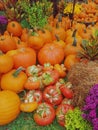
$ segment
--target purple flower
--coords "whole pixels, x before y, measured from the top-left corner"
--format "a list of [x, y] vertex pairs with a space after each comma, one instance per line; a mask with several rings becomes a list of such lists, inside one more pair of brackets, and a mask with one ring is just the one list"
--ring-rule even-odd
[[86, 119], [92, 123], [93, 129], [94, 130], [98, 130], [98, 117], [97, 113], [98, 107], [98, 84], [97, 84], [93, 86], [90, 91], [88, 95], [85, 100], [85, 104], [83, 108], [82, 109], [84, 113], [82, 116], [85, 120]]
[[5, 16], [1, 15], [0, 18], [0, 24], [7, 24], [8, 22], [7, 18]]
[[92, 123], [95, 124], [97, 124], [98, 126], [98, 118], [94, 118], [93, 120], [92, 118]]
[[97, 105], [98, 103], [98, 99], [95, 99], [94, 103], [95, 102]]
[[94, 118], [96, 118], [96, 111], [95, 110], [91, 110], [89, 113], [89, 117]]
[[90, 102], [91, 101], [91, 97], [89, 95], [86, 99], [86, 103]]

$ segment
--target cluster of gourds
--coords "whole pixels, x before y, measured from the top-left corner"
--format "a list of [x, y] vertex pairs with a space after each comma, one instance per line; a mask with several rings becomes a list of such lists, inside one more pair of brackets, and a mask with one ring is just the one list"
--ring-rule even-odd
[[98, 19], [98, 8], [97, 10], [98, 6], [98, 1], [96, 0], [94, 3], [93, 1], [86, 3], [88, 4], [85, 3], [81, 4], [82, 8], [81, 7], [81, 12], [77, 14], [75, 14], [74, 19], [75, 20], [81, 22], [83, 22], [88, 23], [94, 21], [92, 22], [96, 22]]
[[[98, 18], [95, 25], [86, 27], [86, 26], [87, 25], [74, 22], [72, 28], [71, 26], [71, 22], [69, 18], [67, 17], [62, 17], [62, 20], [60, 21], [56, 18], [50, 17], [49, 20], [49, 24], [45, 27], [49, 29], [35, 29], [35, 32], [31, 30], [29, 30], [25, 28], [23, 29], [19, 23], [15, 21], [10, 21], [7, 26], [6, 30], [3, 35], [0, 36], [0, 51], [1, 49], [0, 56], [0, 89], [1, 87], [0, 96], [0, 125], [4, 125], [9, 123], [15, 119], [19, 114], [21, 110], [24, 111], [29, 112], [33, 111], [38, 107], [38, 103], [34, 102], [33, 103], [33, 108], [28, 109], [29, 107], [27, 108], [22, 104], [18, 94], [19, 93], [25, 89], [26, 89], [26, 86], [24, 87], [27, 81], [29, 76], [26, 72], [27, 68], [34, 65], [35, 65], [36, 67], [38, 62], [42, 68], [46, 63], [50, 63], [53, 68], [57, 65], [58, 71], [61, 75], [60, 79], [61, 77], [62, 79], [62, 75], [66, 76], [67, 71], [69, 71], [71, 66], [76, 63], [80, 61], [80, 59], [76, 57], [77, 53], [81, 50], [81, 45], [82, 39], [86, 39], [88, 40], [95, 29], [98, 28]], [[60, 64], [63, 63], [65, 68], [61, 67]], [[51, 68], [50, 66], [49, 69]]]

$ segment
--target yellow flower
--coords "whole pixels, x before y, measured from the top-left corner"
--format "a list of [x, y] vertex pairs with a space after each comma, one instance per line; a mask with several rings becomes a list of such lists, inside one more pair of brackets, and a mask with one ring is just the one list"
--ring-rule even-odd
[[[67, 13], [72, 13], [73, 7], [73, 2], [72, 4], [71, 2], [67, 4], [64, 10], [64, 14]], [[81, 12], [82, 8], [81, 4], [77, 3], [76, 3], [74, 12], [75, 14], [79, 14]]]

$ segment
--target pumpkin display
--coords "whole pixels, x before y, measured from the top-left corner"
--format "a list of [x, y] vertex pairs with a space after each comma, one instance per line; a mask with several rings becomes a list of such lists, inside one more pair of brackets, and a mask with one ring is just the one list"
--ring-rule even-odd
[[[75, 125], [71, 119], [71, 115], [69, 115], [70, 121], [70, 127], [68, 127], [69, 123], [67, 120], [68, 109], [72, 110], [77, 107], [84, 113], [86, 98], [85, 98], [89, 93], [90, 89], [94, 83], [98, 83], [98, 16], [98, 0], [87, 0], [87, 4], [81, 0], [77, 1], [75, 0], [71, 1], [59, 0], [16, 0], [0, 0], [1, 3], [4, 3], [4, 7], [0, 6], [3, 12], [0, 11], [0, 14], [5, 15], [8, 22], [4, 23], [4, 19], [0, 18], [0, 85], [0, 130], [12, 130], [17, 129], [26, 130], [30, 129], [35, 130], [40, 130], [43, 126], [43, 130], [53, 130], [68, 129], [72, 130], [75, 129], [79, 129], [80, 124], [82, 129], [83, 123], [77, 124], [77, 119]], [[96, 99], [96, 104], [89, 106], [91, 110], [90, 117], [92, 118], [87, 118], [87, 121], [92, 128], [91, 129], [85, 125], [84, 130], [88, 129], [90, 130], [94, 129], [98, 130], [98, 120], [95, 120], [94, 115], [97, 115], [96, 119], [98, 119], [98, 103]], [[84, 114], [79, 117], [85, 118], [85, 114]], [[96, 107], [96, 111], [92, 111], [94, 107]], [[57, 13], [55, 16], [55, 9], [57, 9]], [[67, 3], [69, 4], [68, 9], [67, 8]], [[74, 125], [78, 127], [78, 128], [74, 128]], [[87, 102], [90, 101], [88, 97]], [[79, 6], [76, 5], [79, 3]], [[86, 123], [86, 120], [83, 121]], [[37, 18], [37, 22], [35, 21]], [[84, 109], [80, 109], [84, 107]], [[92, 120], [93, 122], [89, 121]]]
[[14, 69], [13, 69], [7, 73], [2, 75], [1, 79], [1, 83], [0, 84], [2, 89], [5, 90], [9, 90], [13, 91], [17, 93], [21, 92], [24, 88], [24, 85], [27, 79], [27, 75], [25, 74], [26, 73], [21, 70], [24, 68], [19, 67], [21, 68], [16, 69], [18, 70]]
[[63, 61], [64, 57], [64, 52], [63, 48], [56, 44], [46, 44], [39, 50], [38, 55], [38, 60], [41, 65], [44, 65], [46, 63], [50, 63], [51, 65], [58, 64], [59, 64]]
[[0, 91], [0, 126], [5, 125], [9, 123], [17, 118], [20, 112], [20, 100], [19, 96], [15, 93], [11, 91], [7, 90], [2, 90], [4, 91]]

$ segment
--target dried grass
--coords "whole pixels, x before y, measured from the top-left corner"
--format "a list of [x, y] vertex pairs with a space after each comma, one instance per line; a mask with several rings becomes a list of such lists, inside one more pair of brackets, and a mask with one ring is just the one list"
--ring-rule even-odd
[[71, 69], [68, 74], [68, 79], [73, 85], [74, 99], [73, 97], [72, 104], [75, 106], [77, 106], [81, 108], [85, 103], [85, 99], [87, 95], [88, 94], [90, 89], [93, 85], [98, 83], [98, 62], [95, 62], [91, 61], [86, 64], [82, 62], [75, 64]]

